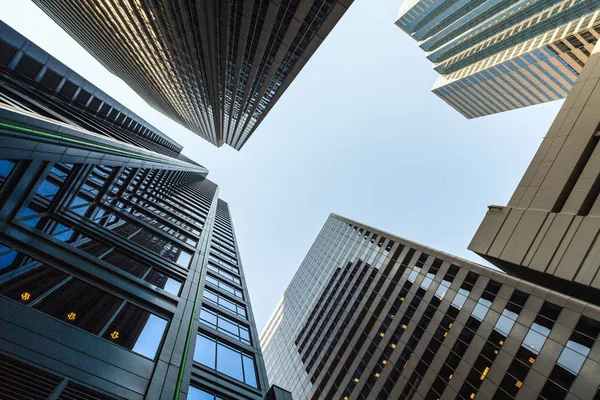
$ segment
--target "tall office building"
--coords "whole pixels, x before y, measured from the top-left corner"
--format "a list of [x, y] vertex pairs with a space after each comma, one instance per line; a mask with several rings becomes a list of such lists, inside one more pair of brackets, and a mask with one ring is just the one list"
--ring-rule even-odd
[[0, 399], [262, 399], [267, 391], [267, 380], [228, 204], [218, 197], [218, 186], [206, 178], [208, 170], [180, 154], [180, 146], [0, 21]]
[[220, 146], [225, 143], [239, 150], [303, 67], [345, 12], [353, 0], [249, 0], [173, 1], [151, 0], [140, 1], [94, 0], [74, 1], [64, 0], [33, 0], [53, 19], [111, 71], [121, 78], [155, 108], [215, 145]]
[[600, 1], [594, 0], [573, 1], [569, 0], [512, 0], [508, 1], [490, 0], [404, 0], [396, 25], [416, 40], [440, 75], [433, 88], [434, 93], [467, 118], [473, 118], [528, 106], [566, 97], [600, 36]]
[[508, 272], [595, 303], [600, 305], [600, 265], [599, 258], [600, 238], [600, 178], [599, 174], [600, 152], [598, 145], [600, 120], [600, 88], [597, 84], [600, 76], [600, 48], [596, 47], [567, 98], [511, 198], [507, 206], [491, 206], [470, 244], [469, 248], [500, 268]]
[[599, 399], [598, 378], [600, 371], [600, 307], [418, 244], [333, 214], [326, 222], [260, 336], [267, 371], [271, 382], [292, 390], [295, 399], [543, 399]]

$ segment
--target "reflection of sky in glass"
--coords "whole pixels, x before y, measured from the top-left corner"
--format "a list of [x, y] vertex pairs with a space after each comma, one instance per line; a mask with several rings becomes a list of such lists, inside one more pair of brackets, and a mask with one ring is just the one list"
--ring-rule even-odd
[[46, 180], [44, 180], [41, 185], [37, 192], [37, 194], [47, 198], [51, 199], [55, 196], [59, 189], [59, 187]]
[[133, 348], [133, 351], [150, 358], [154, 358], [163, 336], [168, 321], [151, 314]]
[[198, 335], [197, 338], [196, 346], [194, 350], [194, 355], [193, 359], [198, 362], [211, 368], [215, 369], [215, 361], [216, 357], [215, 350], [215, 342], [203, 335]]
[[241, 359], [241, 355], [238, 351], [234, 351], [234, 350], [219, 343], [218, 345], [217, 369], [218, 371], [241, 381], [244, 381], [243, 377]]
[[572, 340], [569, 340], [566, 346], [576, 351], [585, 356], [589, 355], [590, 349], [589, 347], [585, 345]]
[[214, 400], [215, 396], [209, 393], [191, 386], [189, 388], [188, 396], [188, 400]]
[[243, 359], [245, 378], [245, 382], [250, 385], [254, 387], [257, 387], [256, 376], [253, 359], [250, 357], [245, 355], [244, 354]]
[[177, 296], [179, 295], [179, 291], [181, 287], [181, 283], [174, 279], [170, 278], [166, 278], [167, 280], [164, 289], [166, 291]]
[[532, 329], [530, 329], [528, 333], [523, 342], [523, 345], [538, 354], [544, 344], [547, 336], [539, 333]]
[[179, 256], [177, 260], [176, 261], [177, 264], [185, 268], [189, 268], [189, 264], [191, 259], [191, 255], [185, 252], [181, 251]]
[[14, 163], [11, 162], [7, 160], [0, 160], [0, 176], [7, 177], [8, 177], [14, 166]]
[[0, 269], [10, 266], [16, 257], [17, 253], [16, 251], [12, 251], [7, 253], [0, 255]]
[[479, 301], [473, 310], [472, 313], [473, 316], [481, 321], [485, 316], [488, 310], [489, 310], [489, 306], [487, 305], [481, 304], [486, 302], [488, 303], [490, 302], [484, 301], [482, 302], [480, 298], [480, 303]]
[[496, 331], [497, 330], [506, 336], [508, 336], [511, 330], [515, 323], [516, 322], [512, 319], [507, 317], [503, 313], [500, 317], [495, 326]]
[[[586, 357], [579, 353], [574, 351], [569, 348], [564, 348], [564, 349], [559, 358], [557, 363], [572, 372], [576, 375], [578, 374], [583, 364], [586, 359]], [[568, 343], [573, 343], [572, 341]]]

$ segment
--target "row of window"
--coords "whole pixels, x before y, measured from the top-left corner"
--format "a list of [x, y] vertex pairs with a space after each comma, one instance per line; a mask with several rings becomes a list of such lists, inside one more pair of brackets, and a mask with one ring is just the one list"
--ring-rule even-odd
[[0, 249], [0, 294], [71, 325], [103, 338], [151, 359], [155, 357], [162, 340], [168, 321], [129, 302], [89, 284], [62, 271], [46, 265], [3, 245]]

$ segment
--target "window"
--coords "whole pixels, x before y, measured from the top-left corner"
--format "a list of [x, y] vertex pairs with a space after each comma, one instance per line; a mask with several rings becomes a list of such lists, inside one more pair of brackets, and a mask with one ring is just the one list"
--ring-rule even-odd
[[[118, 297], [56, 269], [15, 251], [6, 250], [0, 254], [1, 263], [0, 268], [0, 294], [19, 302], [68, 324], [104, 338], [112, 342], [149, 358], [154, 358], [159, 347], [167, 324], [166, 320], [125, 301]], [[8, 249], [3, 245], [1, 249]]]
[[226, 400], [225, 398], [218, 395], [213, 394], [205, 390], [196, 388], [197, 387], [190, 386], [189, 389], [187, 398], [189, 399], [187, 400]]
[[421, 269], [420, 267], [414, 266], [411, 271], [407, 279], [409, 282], [414, 283], [415, 280]]
[[247, 326], [236, 321], [218, 312], [212, 310], [202, 305], [200, 317], [200, 321], [205, 324], [210, 326], [214, 329], [218, 330], [246, 344], [251, 345], [249, 330]]
[[205, 288], [203, 294], [203, 298], [208, 301], [222, 308], [240, 316], [247, 318], [246, 310], [244, 306], [239, 304], [238, 303], [228, 299], [220, 294], [211, 290], [212, 289]]
[[167, 325], [167, 321], [136, 306], [129, 303], [128, 302], [105, 332], [103, 336], [104, 338], [149, 358], [154, 358], [161, 343]]
[[241, 279], [225, 271], [220, 268], [213, 265], [209, 263], [208, 265], [208, 269], [210, 270], [221, 277], [222, 277], [239, 285], [241, 284]]
[[13, 169], [15, 165], [15, 163], [9, 160], [0, 160], [0, 189], [2, 188]]
[[235, 379], [243, 382], [253, 387], [258, 388], [256, 374], [256, 370], [253, 356], [243, 351], [222, 342], [218, 339], [199, 333], [197, 336], [197, 342], [194, 354], [194, 360], [205, 366], [216, 370]]
[[578, 374], [596, 339], [600, 330], [600, 323], [592, 319], [582, 316], [570, 338], [562, 352], [557, 362], [561, 366], [576, 375]]
[[225, 291], [241, 299], [243, 299], [244, 298], [242, 290], [241, 290], [230, 285], [210, 275], [206, 275], [206, 281], [211, 284], [216, 286]]

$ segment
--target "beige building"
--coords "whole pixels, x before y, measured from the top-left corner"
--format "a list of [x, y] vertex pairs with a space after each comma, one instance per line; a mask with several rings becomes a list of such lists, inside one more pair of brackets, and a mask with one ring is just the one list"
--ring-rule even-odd
[[598, 83], [600, 76], [600, 46], [594, 50], [511, 198], [507, 206], [491, 206], [468, 248], [510, 273], [598, 304], [600, 300], [597, 289], [600, 289], [600, 202], [600, 150], [598, 146], [600, 117], [600, 87]]

